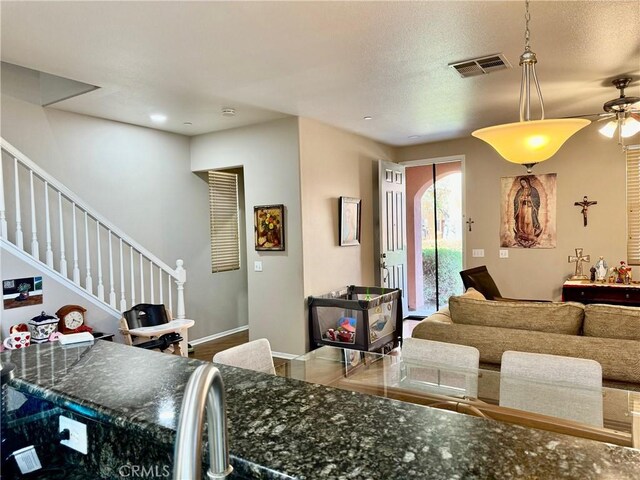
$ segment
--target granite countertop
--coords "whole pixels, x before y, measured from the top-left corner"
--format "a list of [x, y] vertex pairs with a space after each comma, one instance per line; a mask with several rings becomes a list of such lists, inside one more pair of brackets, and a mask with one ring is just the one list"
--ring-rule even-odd
[[[386, 399], [220, 365], [226, 388], [230, 449], [234, 465], [241, 473], [259, 478], [350, 479], [563, 478], [588, 479], [594, 478], [637, 479], [640, 474], [640, 451]], [[132, 428], [141, 428], [161, 441], [173, 443], [184, 388], [191, 372], [202, 362], [97, 340], [93, 346], [64, 348], [56, 344], [35, 345], [23, 350], [3, 353], [3, 361], [9, 357], [17, 365], [15, 382], [18, 388], [104, 422]]]

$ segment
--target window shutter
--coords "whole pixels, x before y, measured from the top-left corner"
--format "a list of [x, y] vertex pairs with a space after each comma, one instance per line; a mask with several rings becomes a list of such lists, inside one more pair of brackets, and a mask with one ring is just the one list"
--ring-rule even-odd
[[213, 273], [240, 269], [238, 194], [238, 187], [237, 174], [218, 171], [208, 171], [209, 187], [210, 217], [211, 239], [211, 257]]
[[627, 262], [631, 265], [640, 265], [640, 146], [635, 145], [632, 147], [627, 147], [626, 155], [627, 169], [627, 232], [628, 236], [627, 251]]

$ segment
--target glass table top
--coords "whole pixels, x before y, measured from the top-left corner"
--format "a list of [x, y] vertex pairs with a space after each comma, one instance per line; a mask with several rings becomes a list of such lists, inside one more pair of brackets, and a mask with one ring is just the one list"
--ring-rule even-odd
[[541, 381], [522, 377], [501, 375], [499, 370], [457, 368], [441, 364], [403, 360], [400, 349], [384, 354], [324, 346], [291, 360], [287, 376], [308, 382], [430, 406], [438, 407], [484, 417], [640, 448], [640, 392], [615, 388], [590, 388], [562, 381]]

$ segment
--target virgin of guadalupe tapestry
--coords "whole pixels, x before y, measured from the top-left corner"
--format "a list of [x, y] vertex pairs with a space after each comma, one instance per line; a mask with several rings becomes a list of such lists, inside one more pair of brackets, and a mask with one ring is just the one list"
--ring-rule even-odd
[[556, 248], [556, 174], [545, 174], [543, 175], [526, 175], [515, 177], [501, 177], [501, 214], [500, 247], [525, 248]]

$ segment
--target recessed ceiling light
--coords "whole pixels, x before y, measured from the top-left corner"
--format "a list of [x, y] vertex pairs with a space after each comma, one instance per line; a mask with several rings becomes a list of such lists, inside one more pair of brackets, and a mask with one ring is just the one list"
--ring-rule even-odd
[[188, 126], [192, 126], [192, 122], [184, 122], [183, 125]]
[[374, 118], [370, 116], [366, 116], [362, 118], [365, 120], [371, 120]]
[[416, 139], [420, 138], [420, 135], [411, 135], [407, 138], [410, 139]]
[[236, 112], [235, 108], [229, 107], [223, 107], [221, 112], [223, 116], [230, 117], [235, 116]]
[[167, 120], [167, 116], [163, 114], [152, 114], [151, 113], [150, 118], [153, 122], [160, 123], [162, 123], [166, 121]]

